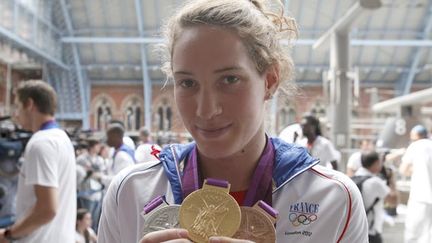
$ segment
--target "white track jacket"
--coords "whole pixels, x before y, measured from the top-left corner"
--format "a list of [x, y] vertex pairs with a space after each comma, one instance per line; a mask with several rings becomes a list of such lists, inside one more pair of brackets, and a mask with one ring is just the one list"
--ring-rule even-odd
[[[277, 242], [284, 243], [288, 242], [317, 243], [368, 243], [368, 228], [365, 211], [360, 193], [355, 184], [347, 177], [341, 173], [318, 165], [318, 160], [309, 156], [304, 148], [288, 143], [276, 138], [271, 138], [275, 149], [275, 157], [273, 175], [274, 188], [272, 207], [279, 211], [279, 218], [276, 224]], [[104, 201], [98, 234], [98, 243], [137, 243], [142, 237], [144, 219], [141, 215], [143, 208], [149, 201], [158, 196], [165, 195], [168, 203], [175, 204], [181, 204], [182, 200], [181, 179], [183, 164], [187, 155], [195, 145], [191, 143], [186, 145], [171, 145], [164, 148], [160, 155], [160, 161], [151, 162], [134, 166], [123, 170], [111, 183]]]

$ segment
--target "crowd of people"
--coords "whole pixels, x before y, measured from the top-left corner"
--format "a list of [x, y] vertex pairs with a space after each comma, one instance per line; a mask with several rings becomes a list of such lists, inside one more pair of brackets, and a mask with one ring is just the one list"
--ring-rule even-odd
[[[319, 119], [311, 115], [305, 115], [300, 122], [301, 134], [293, 135], [295, 141], [287, 141], [269, 135], [265, 130], [266, 104], [280, 88], [290, 89], [293, 74], [293, 67], [289, 49], [282, 45], [281, 39], [291, 39], [297, 35], [295, 20], [283, 15], [283, 6], [280, 12], [270, 12], [262, 1], [197, 0], [190, 2], [169, 19], [165, 29], [166, 59], [163, 68], [168, 78], [173, 80], [175, 101], [184, 125], [193, 138], [193, 143], [167, 145], [162, 148], [152, 143], [150, 132], [144, 128], [140, 132], [140, 141], [137, 147], [125, 135], [125, 129], [121, 121], [111, 121], [106, 130], [106, 143], [92, 135], [86, 139], [86, 148], [75, 151], [70, 139], [55, 121], [56, 95], [52, 87], [41, 81], [21, 82], [16, 94], [17, 120], [22, 127], [34, 132], [23, 153], [24, 161], [20, 171], [17, 198], [17, 221], [5, 229], [0, 229], [0, 243], [13, 241], [24, 242], [160, 242], [164, 241], [189, 242], [188, 231], [184, 229], [168, 229], [142, 234], [145, 219], [141, 215], [144, 206], [157, 196], [164, 195], [169, 204], [181, 204], [184, 198], [201, 187], [205, 178], [217, 178], [230, 182], [230, 193], [240, 206], [252, 206], [261, 199], [280, 212], [276, 229], [276, 242], [381, 242], [385, 198], [395, 192], [395, 171], [383, 169], [383, 157], [369, 144], [349, 159], [347, 175], [341, 172], [342, 155], [322, 133]], [[406, 224], [406, 242], [432, 243], [432, 196], [432, 143], [424, 126], [415, 126], [412, 131], [412, 141], [401, 158], [400, 172], [410, 176], [412, 182]], [[211, 236], [209, 242], [247, 242], [224, 236]], [[291, 215], [313, 214], [314, 221], [304, 224]]]

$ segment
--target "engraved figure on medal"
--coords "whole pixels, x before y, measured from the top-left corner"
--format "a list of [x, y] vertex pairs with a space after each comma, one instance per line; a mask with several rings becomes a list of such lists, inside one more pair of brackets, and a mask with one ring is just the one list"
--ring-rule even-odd
[[[198, 208], [197, 216], [192, 224], [191, 229], [194, 233], [204, 238], [208, 238], [212, 236], [218, 235], [219, 229], [221, 223], [225, 217], [229, 209], [226, 207], [224, 207], [224, 202], [217, 204], [209, 203], [202, 197], [200, 197], [203, 203], [204, 203], [204, 207]], [[196, 209], [190, 208], [190, 210], [197, 211]], [[214, 201], [221, 201], [219, 197], [219, 200], [211, 200]]]
[[203, 188], [193, 192], [186, 197], [181, 205], [179, 215], [180, 227], [184, 228], [188, 230], [190, 239], [196, 242], [208, 242], [208, 239], [212, 236], [225, 236], [229, 237], [233, 236], [240, 226], [241, 218], [241, 214], [239, 206], [233, 197], [229, 195], [229, 183], [212, 182], [212, 186], [207, 184], [208, 178], [204, 183]]

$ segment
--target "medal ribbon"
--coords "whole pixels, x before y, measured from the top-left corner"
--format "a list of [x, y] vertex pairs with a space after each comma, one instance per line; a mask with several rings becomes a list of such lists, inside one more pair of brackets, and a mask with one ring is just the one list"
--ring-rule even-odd
[[[256, 167], [242, 206], [248, 206], [250, 207], [260, 200], [264, 200], [267, 204], [272, 205], [272, 192], [273, 188], [272, 183], [272, 179], [274, 159], [274, 147], [270, 138], [267, 138], [267, 143], [265, 148]], [[195, 146], [189, 155], [187, 161], [182, 178], [183, 189], [183, 199], [192, 192], [202, 187], [202, 180], [198, 172], [197, 153], [197, 147]]]

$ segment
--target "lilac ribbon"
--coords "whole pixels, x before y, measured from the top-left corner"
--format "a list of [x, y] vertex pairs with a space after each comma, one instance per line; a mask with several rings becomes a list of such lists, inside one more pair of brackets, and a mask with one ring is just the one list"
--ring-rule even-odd
[[264, 200], [267, 204], [272, 205], [272, 193], [273, 189], [272, 180], [273, 171], [274, 157], [275, 152], [273, 144], [270, 138], [268, 138], [266, 146], [261, 156], [258, 164], [256, 168], [244, 200], [243, 206], [247, 206], [251, 207], [260, 200]]
[[[274, 147], [270, 138], [267, 138], [267, 143], [265, 148], [256, 167], [250, 184], [243, 203], [243, 206], [252, 206], [260, 200], [264, 200], [267, 204], [272, 205], [272, 192], [273, 188], [272, 183], [272, 179], [274, 159]], [[199, 174], [197, 159], [197, 147], [195, 146], [189, 155], [184, 169], [182, 179], [183, 189], [183, 198], [202, 187], [202, 180]]]
[[258, 203], [258, 206], [274, 218], [277, 218], [278, 214], [278, 211], [276, 210], [266, 203], [264, 201], [260, 200]]
[[202, 181], [198, 174], [197, 153], [197, 149], [196, 144], [188, 156], [187, 162], [185, 166], [183, 175], [181, 179], [182, 179], [182, 184], [183, 198], [186, 198], [186, 196], [202, 187]]
[[208, 185], [216, 186], [219, 187], [228, 188], [229, 186], [229, 185], [228, 181], [222, 180], [211, 178], [207, 178], [206, 180]]
[[163, 196], [158, 196], [152, 200], [147, 204], [145, 205], [143, 210], [145, 214], [149, 213], [150, 212], [154, 209], [160, 205], [165, 202], [165, 197]]

